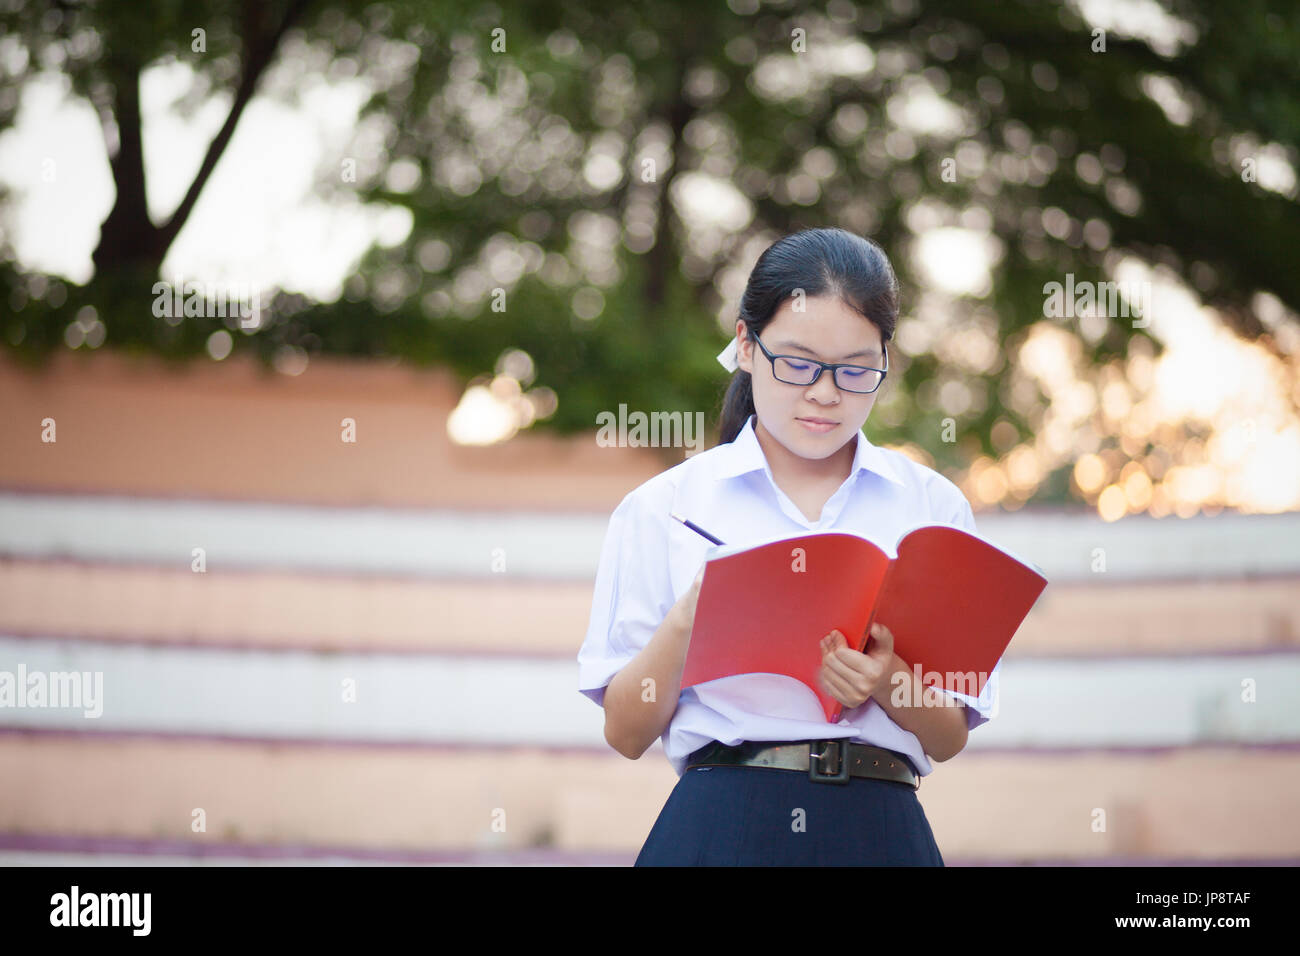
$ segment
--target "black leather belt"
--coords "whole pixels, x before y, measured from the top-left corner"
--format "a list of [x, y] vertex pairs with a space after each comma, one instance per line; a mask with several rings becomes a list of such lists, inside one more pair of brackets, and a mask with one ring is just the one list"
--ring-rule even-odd
[[715, 741], [695, 751], [687, 758], [685, 770], [697, 766], [751, 766], [803, 771], [815, 782], [847, 784], [850, 777], [881, 779], [901, 783], [918, 791], [920, 778], [906, 757], [891, 750], [841, 739], [822, 740], [781, 742], [745, 741], [735, 746], [727, 746]]

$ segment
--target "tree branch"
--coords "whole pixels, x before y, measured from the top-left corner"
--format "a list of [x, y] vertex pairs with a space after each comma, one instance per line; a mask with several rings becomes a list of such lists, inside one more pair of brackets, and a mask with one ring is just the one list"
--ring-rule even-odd
[[310, 0], [293, 0], [280, 23], [273, 32], [263, 38], [253, 35], [254, 28], [249, 24], [245, 38], [245, 58], [240, 82], [227, 119], [210, 144], [202, 163], [184, 198], [167, 222], [159, 229], [164, 251], [175, 238], [191, 213], [202, 191], [229, 143], [242, 113], [250, 100], [262, 75], [269, 64], [284, 34], [301, 15]]

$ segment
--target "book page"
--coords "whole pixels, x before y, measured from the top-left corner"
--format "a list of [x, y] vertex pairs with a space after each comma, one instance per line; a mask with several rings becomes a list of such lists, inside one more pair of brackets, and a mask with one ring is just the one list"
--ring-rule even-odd
[[862, 635], [889, 565], [887, 556], [877, 545], [860, 535], [838, 532], [819, 532], [778, 539], [731, 554], [713, 556], [707, 562], [680, 688], [745, 673], [779, 673], [802, 681], [817, 697], [828, 719], [840, 704], [821, 689], [817, 677], [822, 664], [820, 640], [837, 628], [851, 644]]
[[1041, 573], [973, 534], [951, 526], [931, 526], [912, 530], [899, 543], [899, 555], [891, 566], [875, 616], [895, 637], [895, 653], [910, 666], [921, 668], [923, 682], [977, 697], [994, 667], [1047, 583]]

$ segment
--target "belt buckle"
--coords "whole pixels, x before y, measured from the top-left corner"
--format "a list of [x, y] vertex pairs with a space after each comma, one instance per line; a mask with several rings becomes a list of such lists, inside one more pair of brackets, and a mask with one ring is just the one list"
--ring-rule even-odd
[[[809, 741], [809, 777], [812, 782], [845, 784], [849, 783], [849, 743], [847, 739]], [[820, 772], [820, 766], [831, 752], [834, 747], [835, 754], [831, 759], [832, 771], [828, 773]], [[819, 745], [824, 745], [821, 752], [817, 752]]]

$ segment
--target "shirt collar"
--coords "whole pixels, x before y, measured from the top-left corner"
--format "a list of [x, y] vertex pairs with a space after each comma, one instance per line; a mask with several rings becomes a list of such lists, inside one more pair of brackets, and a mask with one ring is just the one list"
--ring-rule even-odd
[[[762, 469], [770, 472], [770, 466], [754, 431], [755, 415], [751, 414], [745, 424], [732, 442], [719, 447], [713, 474], [715, 479], [720, 480]], [[899, 485], [906, 484], [882, 450], [868, 441], [864, 433], [859, 430], [856, 438], [857, 446], [849, 477], [853, 478], [862, 470], [873, 472]]]

